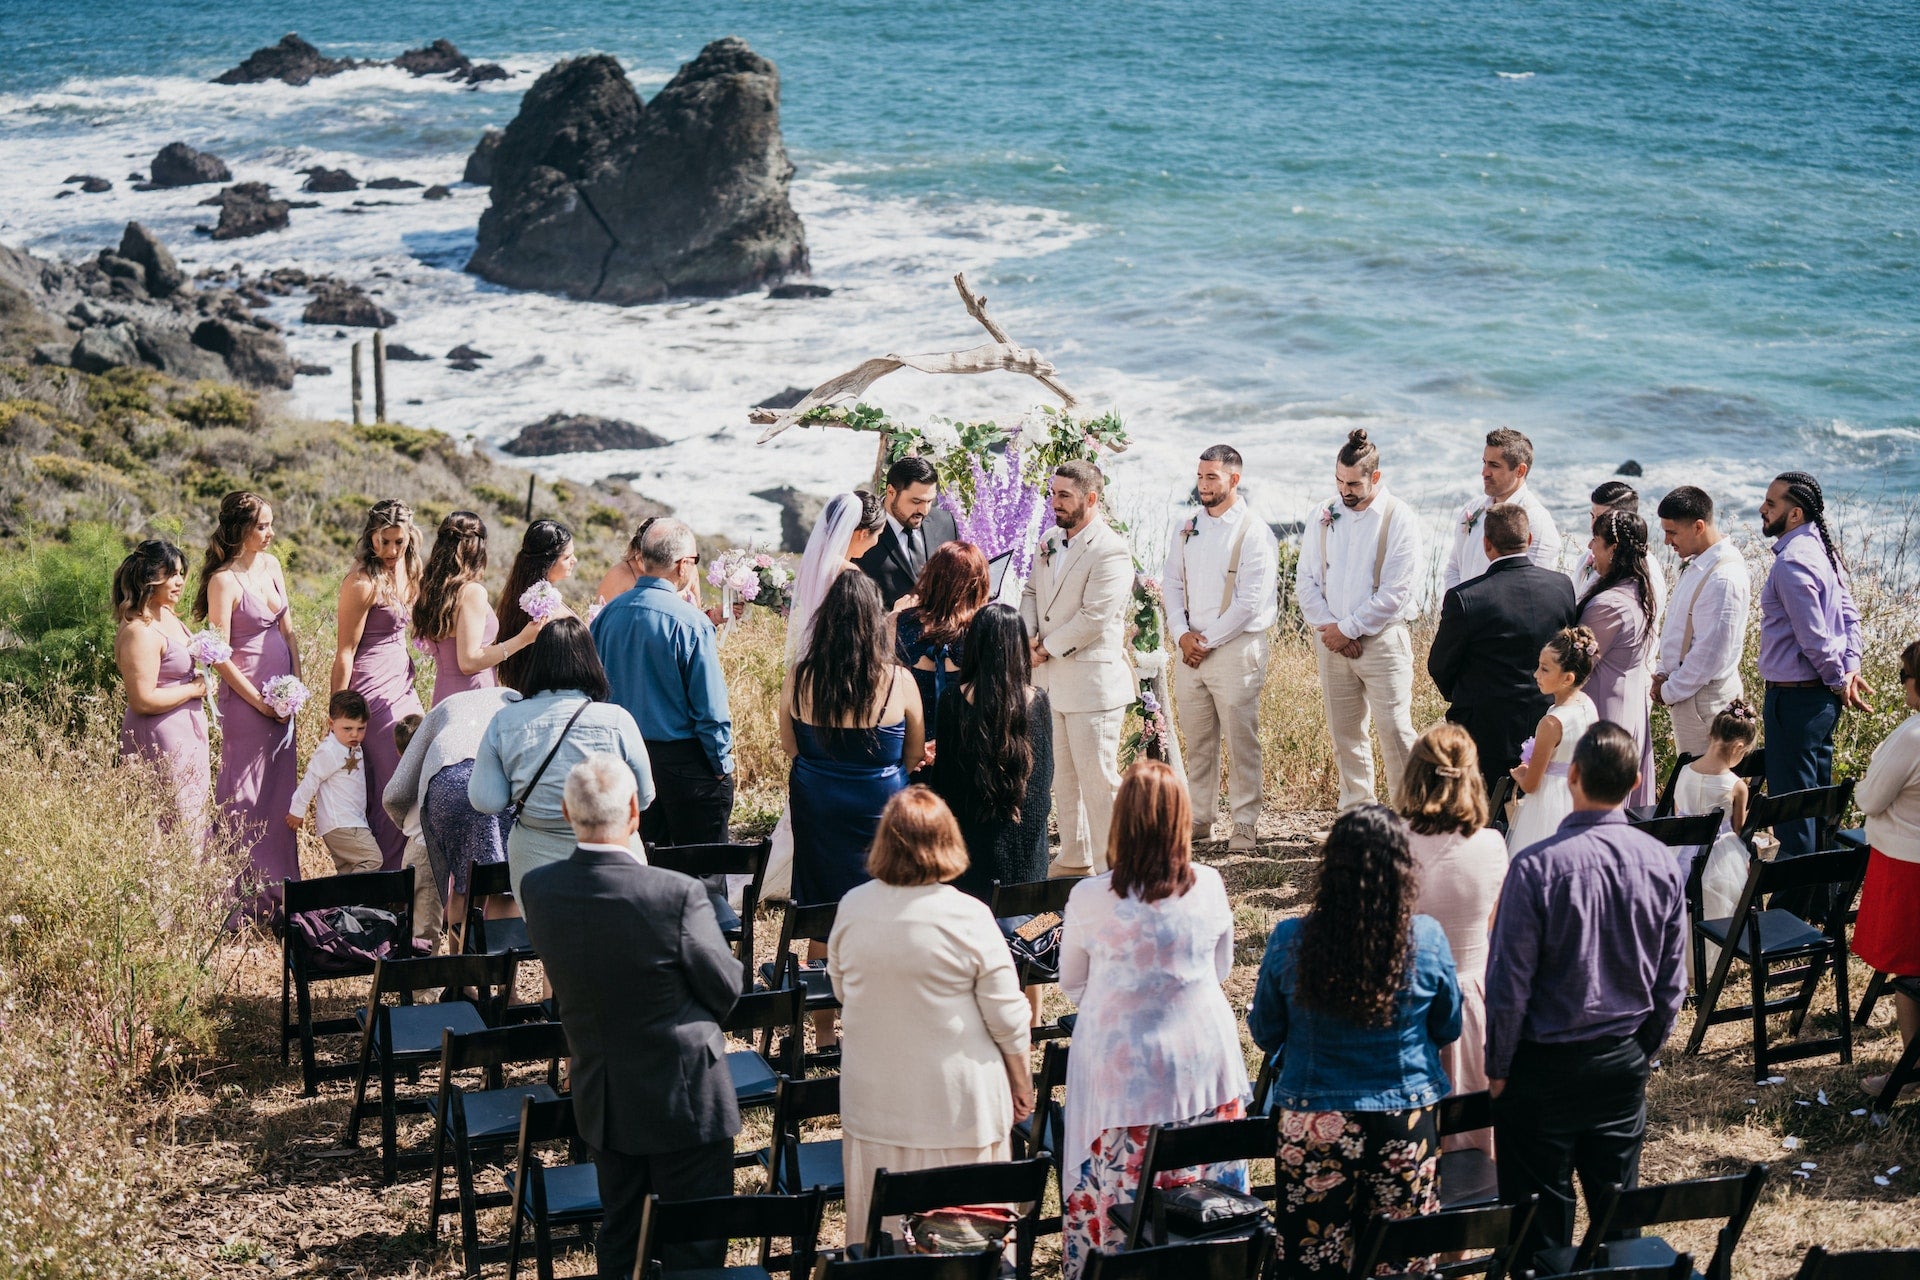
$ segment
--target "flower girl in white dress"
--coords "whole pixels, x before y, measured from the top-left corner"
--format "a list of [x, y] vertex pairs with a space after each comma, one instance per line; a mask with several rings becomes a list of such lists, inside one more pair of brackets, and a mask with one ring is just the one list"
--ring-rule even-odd
[[[1700, 888], [1704, 918], [1709, 920], [1731, 918], [1746, 882], [1751, 854], [1737, 833], [1745, 822], [1749, 796], [1747, 783], [1732, 772], [1752, 749], [1758, 734], [1758, 717], [1744, 699], [1736, 699], [1716, 716], [1710, 727], [1707, 753], [1680, 770], [1674, 789], [1674, 811], [1677, 816], [1695, 816], [1720, 810], [1724, 817], [1702, 873]], [[1707, 963], [1710, 970], [1717, 960], [1717, 948], [1708, 947]]]
[[1600, 719], [1594, 702], [1580, 690], [1592, 673], [1600, 651], [1596, 636], [1588, 627], [1578, 626], [1561, 630], [1542, 649], [1535, 676], [1538, 687], [1555, 701], [1537, 727], [1527, 759], [1510, 771], [1524, 797], [1507, 834], [1509, 857], [1555, 834], [1564, 818], [1572, 812], [1573, 802], [1566, 775], [1579, 738]]

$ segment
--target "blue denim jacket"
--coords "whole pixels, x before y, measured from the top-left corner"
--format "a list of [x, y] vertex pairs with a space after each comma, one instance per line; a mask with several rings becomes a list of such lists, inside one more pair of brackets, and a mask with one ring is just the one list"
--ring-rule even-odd
[[562, 813], [562, 795], [567, 774], [591, 752], [611, 753], [626, 762], [635, 777], [640, 808], [649, 807], [655, 794], [648, 757], [635, 720], [623, 707], [609, 703], [589, 703], [563, 739], [558, 738], [587, 696], [578, 690], [546, 691], [527, 698], [511, 692], [489, 723], [477, 755], [469, 786], [469, 801], [479, 813], [497, 813], [519, 800], [551, 751], [552, 758], [533, 791], [520, 808], [517, 821], [535, 829], [563, 833], [571, 830]]
[[1301, 918], [1283, 920], [1274, 928], [1260, 970], [1247, 1025], [1254, 1041], [1268, 1053], [1286, 1049], [1273, 1098], [1277, 1106], [1298, 1111], [1397, 1111], [1429, 1106], [1448, 1094], [1450, 1087], [1437, 1048], [1458, 1039], [1462, 1025], [1461, 996], [1450, 947], [1440, 923], [1420, 914], [1412, 919], [1413, 954], [1393, 1025], [1370, 1028], [1300, 1008], [1294, 999]]

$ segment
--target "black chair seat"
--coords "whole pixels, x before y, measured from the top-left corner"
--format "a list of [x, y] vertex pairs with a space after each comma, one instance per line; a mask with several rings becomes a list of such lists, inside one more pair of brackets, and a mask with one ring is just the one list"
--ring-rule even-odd
[[751, 1050], [729, 1051], [725, 1059], [736, 1091], [737, 1103], [742, 1106], [757, 1105], [769, 1105], [773, 1102], [778, 1084], [778, 1076], [759, 1053]]
[[[1166, 1231], [1167, 1239], [1161, 1240], [1151, 1219], [1142, 1226], [1141, 1247], [1153, 1247], [1199, 1241], [1240, 1239], [1251, 1235], [1257, 1230], [1271, 1228], [1263, 1216], [1261, 1221], [1222, 1228], [1215, 1231], [1192, 1236], [1171, 1230]], [[1137, 1201], [1127, 1200], [1110, 1206], [1107, 1217], [1120, 1232], [1123, 1240], [1130, 1231]]]
[[[470, 1142], [511, 1141], [518, 1133], [522, 1101], [529, 1097], [542, 1102], [555, 1100], [559, 1095], [545, 1081], [497, 1089], [467, 1092], [461, 1095], [468, 1138]], [[427, 1112], [439, 1120], [439, 1098], [435, 1096], [427, 1100]]]
[[[391, 1054], [396, 1060], [414, 1057], [437, 1058], [441, 1049], [443, 1032], [450, 1030], [457, 1034], [487, 1030], [486, 1024], [473, 1004], [464, 1001], [396, 1006], [388, 1011], [392, 1037]], [[355, 1019], [364, 1026], [366, 1009], [355, 1010]], [[381, 1039], [376, 1036], [375, 1049], [386, 1047]]]
[[[841, 1140], [835, 1139], [799, 1143], [797, 1150], [797, 1161], [799, 1168], [799, 1187], [787, 1186], [787, 1175], [784, 1169], [774, 1171], [770, 1189], [773, 1194], [788, 1195], [819, 1187], [836, 1196], [844, 1193], [844, 1177]], [[764, 1166], [769, 1154], [763, 1149], [757, 1158]]]
[[1033, 1117], [1014, 1123], [1013, 1132], [1019, 1136], [1028, 1152], [1033, 1153], [1042, 1150], [1057, 1154], [1062, 1150], [1059, 1139], [1060, 1120], [1057, 1114], [1049, 1108], [1046, 1119], [1036, 1140], [1033, 1130]]
[[510, 953], [528, 959], [534, 958], [537, 954], [527, 933], [524, 919], [519, 917], [506, 917], [486, 921], [484, 925], [487, 953], [494, 954]]
[[[1828, 945], [1828, 939], [1823, 933], [1790, 911], [1772, 909], [1757, 913], [1762, 954], [1770, 958], [1817, 952]], [[1701, 921], [1699, 929], [1718, 945], [1727, 945], [1727, 931], [1732, 918]], [[1742, 931], [1732, 944], [1733, 953], [1744, 961], [1749, 959], [1746, 931]]]
[[1498, 1198], [1497, 1166], [1486, 1152], [1477, 1148], [1443, 1152], [1440, 1157], [1438, 1174], [1440, 1202], [1443, 1210], [1496, 1203]]
[[[547, 1168], [544, 1173], [549, 1222], [554, 1225], [567, 1225], [577, 1222], [593, 1221], [603, 1216], [595, 1165], [587, 1163]], [[534, 1208], [530, 1191], [521, 1197], [524, 1211], [531, 1214]], [[504, 1175], [510, 1193], [515, 1189], [515, 1171], [509, 1169]]]
[[[802, 966], [797, 970], [799, 982], [805, 993], [806, 1007], [810, 1010], [822, 1007], [837, 1007], [838, 1002], [833, 993], [830, 976], [824, 967]], [[778, 968], [774, 962], [761, 964], [759, 971], [762, 981], [768, 989], [775, 989], [781, 985]]]
[[[1599, 1252], [1594, 1261], [1595, 1267], [1614, 1268], [1638, 1268], [1671, 1267], [1678, 1257], [1676, 1251], [1660, 1236], [1641, 1236], [1607, 1242], [1599, 1246]], [[1561, 1248], [1541, 1251], [1535, 1255], [1535, 1269], [1543, 1278], [1570, 1272], [1574, 1266], [1577, 1250], [1573, 1245]], [[1701, 1272], [1694, 1270], [1691, 1274], [1698, 1280]]]
[[660, 1280], [771, 1280], [769, 1273], [757, 1265], [727, 1267], [662, 1270], [658, 1273]]
[[1869, 847], [1864, 827], [1840, 829], [1836, 834], [1837, 843], [1843, 847], [1865, 848]]

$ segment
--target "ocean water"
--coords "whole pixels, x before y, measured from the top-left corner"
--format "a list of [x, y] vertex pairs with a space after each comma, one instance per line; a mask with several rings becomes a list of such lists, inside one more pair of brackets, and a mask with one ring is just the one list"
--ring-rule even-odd
[[[1389, 482], [1434, 515], [1476, 491], [1480, 435], [1497, 424], [1521, 427], [1537, 442], [1536, 483], [1573, 526], [1589, 489], [1631, 457], [1650, 492], [1693, 481], [1744, 510], [1784, 467], [1812, 469], [1858, 514], [1909, 500], [1920, 472], [1920, 2], [1470, 5], [1459, 0], [1017, 4], [973, 2], [510, 0], [482, 5], [94, 0], [78, 7], [0, 0], [9, 40], [0, 45], [0, 241], [72, 258], [113, 242], [129, 217], [155, 228], [187, 264], [297, 265], [365, 282], [400, 319], [389, 339], [435, 355], [466, 341], [494, 356], [475, 374], [426, 363], [390, 365], [394, 416], [494, 445], [555, 409], [625, 416], [674, 440], [672, 449], [550, 460], [554, 475], [624, 474], [703, 528], [765, 539], [778, 516], [751, 491], [781, 482], [826, 492], [866, 478], [873, 442], [844, 432], [794, 431], [761, 447], [746, 406], [789, 385], [809, 386], [878, 353], [954, 350], [981, 340], [949, 284], [963, 268], [1016, 339], [1044, 351], [1083, 400], [1122, 412], [1137, 442], [1113, 467], [1120, 506], [1149, 516], [1183, 491], [1198, 449], [1224, 439], [1246, 453], [1255, 503], [1273, 519], [1297, 518], [1330, 492], [1331, 451], [1363, 424], [1382, 443]], [[207, 189], [136, 194], [125, 179], [176, 137], [223, 156], [237, 175], [295, 191], [308, 164], [452, 184], [483, 127], [507, 123], [537, 72], [568, 54], [610, 51], [648, 94], [710, 38], [737, 34], [780, 65], [795, 197], [828, 300], [704, 299], [625, 309], [499, 289], [461, 272], [488, 192], [463, 186], [436, 204], [411, 191], [323, 195], [283, 233], [219, 245], [193, 233]], [[297, 87], [209, 85], [209, 77], [293, 28], [330, 53], [381, 58], [441, 36], [518, 74], [475, 90], [373, 69]], [[869, 393], [899, 416], [1018, 416], [1045, 394], [1020, 377], [940, 378], [900, 372]], [[297, 299], [276, 307], [297, 358], [333, 367], [291, 393], [302, 412], [346, 415], [348, 338], [299, 324]], [[54, 199], [73, 172], [112, 178], [112, 193]]]

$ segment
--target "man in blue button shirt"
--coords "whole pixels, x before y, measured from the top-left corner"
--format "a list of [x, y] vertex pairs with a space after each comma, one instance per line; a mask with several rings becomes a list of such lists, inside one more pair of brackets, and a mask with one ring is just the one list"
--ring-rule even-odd
[[706, 615], [679, 595], [694, 582], [700, 560], [692, 531], [679, 520], [659, 519], [645, 532], [640, 551], [640, 574], [634, 587], [607, 604], [589, 627], [607, 674], [613, 701], [632, 714], [646, 743], [658, 797], [643, 815], [641, 834], [651, 846], [726, 842], [734, 795], [731, 719], [715, 629]]

